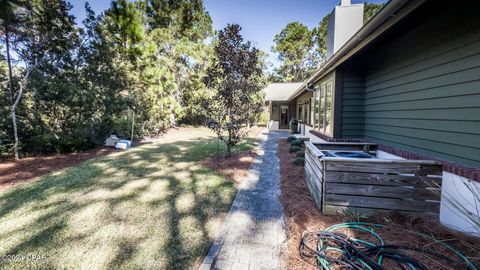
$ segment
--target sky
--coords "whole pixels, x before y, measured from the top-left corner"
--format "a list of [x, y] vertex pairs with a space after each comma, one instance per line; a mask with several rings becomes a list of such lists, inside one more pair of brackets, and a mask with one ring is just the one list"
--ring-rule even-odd
[[[242, 34], [245, 40], [249, 40], [259, 49], [269, 54], [268, 61], [272, 62], [274, 66], [278, 65], [275, 54], [271, 52], [271, 47], [274, 45], [273, 40], [275, 35], [290, 22], [297, 21], [305, 25], [310, 29], [317, 26], [323, 17], [332, 11], [333, 7], [338, 4], [341, 0], [204, 0], [204, 4], [206, 9], [212, 18], [214, 29], [218, 30], [223, 28], [229, 23], [238, 23], [242, 28]], [[77, 19], [77, 23], [81, 22], [85, 16], [84, 8], [85, 0], [70, 0], [73, 6], [72, 13]], [[106, 9], [110, 6], [110, 0], [89, 0], [89, 2], [95, 12], [99, 13]], [[368, 0], [369, 3], [382, 3], [386, 0]], [[352, 3], [358, 3], [365, 2], [365, 0], [352, 0]]]

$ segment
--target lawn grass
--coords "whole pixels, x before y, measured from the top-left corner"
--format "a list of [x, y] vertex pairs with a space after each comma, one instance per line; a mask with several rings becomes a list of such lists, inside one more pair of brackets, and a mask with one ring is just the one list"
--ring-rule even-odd
[[[198, 161], [216, 152], [217, 141], [207, 136], [211, 133], [203, 128], [178, 136], [174, 133], [163, 142], [150, 143], [126, 151], [87, 161], [77, 166], [45, 176], [37, 181], [4, 190], [0, 194], [0, 269], [191, 269], [199, 263], [208, 250], [212, 237], [221, 224], [222, 219], [229, 208], [236, 192], [234, 185], [216, 172], [198, 165]], [[246, 139], [239, 146], [239, 151], [253, 148], [254, 139]], [[40, 260], [26, 260], [23, 256], [42, 256]], [[16, 262], [4, 255], [18, 255]]]

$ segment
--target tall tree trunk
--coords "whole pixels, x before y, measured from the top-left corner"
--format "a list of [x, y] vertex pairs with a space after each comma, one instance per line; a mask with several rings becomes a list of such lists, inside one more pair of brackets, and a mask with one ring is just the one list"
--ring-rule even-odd
[[12, 106], [11, 112], [12, 118], [13, 127], [14, 135], [14, 141], [15, 139], [14, 148], [14, 153], [15, 159], [19, 159], [18, 147], [19, 143], [18, 132], [17, 126], [16, 111], [16, 106]]
[[[13, 79], [11, 61], [10, 52], [10, 48], [9, 31], [8, 27], [5, 27], [6, 44], [7, 64], [8, 64], [9, 78], [10, 97], [11, 103], [11, 113], [15, 143], [14, 144], [14, 153], [15, 159], [19, 159], [18, 146], [19, 144], [18, 131], [16, 113], [16, 109], [23, 93], [23, 85], [21, 82], [19, 91], [16, 99], [15, 100], [13, 85]], [[28, 75], [30, 73], [27, 73], [27, 77]]]
[[30, 74], [31, 70], [27, 66], [27, 71], [25, 76], [19, 83], [19, 90], [15, 99], [12, 105], [11, 110], [12, 121], [14, 132], [14, 137], [15, 141], [14, 146], [14, 153], [15, 159], [19, 159], [18, 147], [19, 145], [18, 129], [17, 125], [16, 110], [21, 98], [23, 94], [24, 88]]
[[18, 131], [16, 113], [16, 109], [17, 107], [22, 94], [23, 94], [23, 88], [22, 84], [20, 84], [20, 88], [17, 97], [14, 102], [11, 108], [11, 112], [13, 128], [15, 144], [14, 142], [14, 153], [15, 159], [19, 160], [19, 155], [18, 150], [19, 142]]
[[13, 78], [12, 73], [11, 60], [10, 56], [9, 31], [8, 27], [5, 27], [6, 45], [6, 50], [8, 67], [9, 77], [10, 98], [11, 104], [13, 104], [14, 100]]
[[176, 126], [176, 124], [174, 110], [175, 107], [174, 104], [170, 104], [169, 110], [170, 108], [169, 115], [169, 122], [170, 128], [172, 128]]
[[134, 134], [135, 118], [135, 112], [132, 108], [132, 120], [131, 135], [131, 145], [133, 145]]
[[227, 150], [226, 148], [227, 156], [228, 156], [232, 155], [231, 154], [232, 138], [231, 140], [232, 132], [231, 127], [228, 127], [228, 139], [226, 144]]

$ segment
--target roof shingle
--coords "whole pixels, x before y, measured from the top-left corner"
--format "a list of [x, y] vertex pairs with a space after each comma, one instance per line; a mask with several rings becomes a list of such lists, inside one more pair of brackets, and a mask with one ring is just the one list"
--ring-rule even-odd
[[302, 83], [270, 83], [263, 90], [266, 94], [266, 96], [265, 100], [268, 101], [287, 101], [289, 97], [293, 92], [299, 88]]

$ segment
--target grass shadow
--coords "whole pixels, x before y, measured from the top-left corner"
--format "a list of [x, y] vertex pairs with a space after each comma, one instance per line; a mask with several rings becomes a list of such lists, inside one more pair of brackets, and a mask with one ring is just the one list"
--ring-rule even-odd
[[[0, 193], [0, 225], [4, 232], [0, 236], [0, 254], [23, 254], [37, 250], [45, 253], [47, 257], [43, 266], [55, 268], [65, 267], [70, 268], [113, 269], [149, 268], [154, 269], [189, 269], [198, 264], [201, 257], [206, 254], [210, 245], [215, 220], [219, 220], [227, 212], [236, 193], [234, 184], [210, 169], [200, 166], [198, 162], [217, 152], [217, 140], [206, 138], [198, 139], [194, 138], [165, 143], [158, 142], [146, 144], [125, 152], [90, 160], [68, 169], [45, 176], [37, 181], [17, 186]], [[0, 260], [0, 268], [9, 267], [21, 269], [33, 267], [27, 262], [8, 263]], [[249, 139], [241, 143], [238, 149], [245, 150], [253, 148], [254, 139]]]

